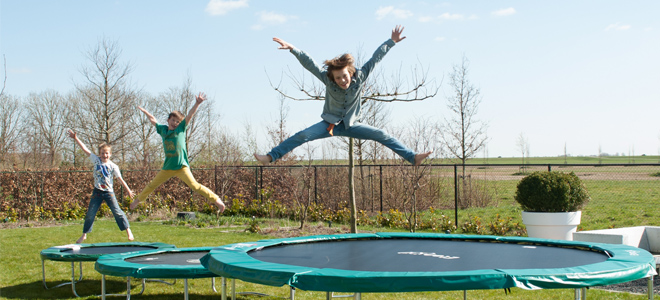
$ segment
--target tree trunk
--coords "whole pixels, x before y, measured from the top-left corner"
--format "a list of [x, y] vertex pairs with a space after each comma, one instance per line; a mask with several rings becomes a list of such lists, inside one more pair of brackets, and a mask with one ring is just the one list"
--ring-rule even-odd
[[350, 222], [351, 228], [351, 233], [357, 233], [357, 212], [355, 195], [354, 180], [354, 157], [353, 148], [354, 142], [353, 138], [349, 138], [349, 174], [348, 172], [349, 180], [350, 206], [351, 214], [351, 218]]

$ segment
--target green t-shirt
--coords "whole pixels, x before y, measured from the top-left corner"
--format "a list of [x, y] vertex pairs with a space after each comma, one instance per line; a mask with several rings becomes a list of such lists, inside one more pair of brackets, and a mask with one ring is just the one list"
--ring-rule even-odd
[[164, 163], [162, 169], [165, 170], [178, 170], [185, 166], [189, 167], [186, 144], [186, 122], [184, 118], [175, 130], [169, 130], [168, 125], [157, 124], [156, 127], [157, 133], [162, 137], [165, 156]]

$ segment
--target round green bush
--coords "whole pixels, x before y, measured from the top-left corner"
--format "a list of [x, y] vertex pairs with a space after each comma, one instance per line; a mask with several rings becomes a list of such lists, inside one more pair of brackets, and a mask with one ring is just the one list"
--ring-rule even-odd
[[523, 211], [534, 212], [572, 212], [580, 210], [589, 200], [590, 198], [583, 183], [575, 173], [547, 172], [549, 171], [541, 172], [537, 171], [525, 177], [518, 183], [516, 192], [515, 199], [521, 206]]

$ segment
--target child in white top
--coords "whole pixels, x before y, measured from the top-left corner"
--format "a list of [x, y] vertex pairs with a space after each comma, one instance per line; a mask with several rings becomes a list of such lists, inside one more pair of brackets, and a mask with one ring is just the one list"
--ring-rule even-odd
[[89, 156], [90, 160], [93, 164], [93, 169], [94, 189], [89, 204], [85, 219], [82, 236], [75, 243], [82, 243], [87, 237], [87, 233], [91, 232], [94, 220], [98, 210], [104, 200], [111, 211], [120, 230], [122, 231], [126, 230], [129, 241], [133, 241], [134, 237], [130, 229], [130, 225], [126, 216], [119, 206], [113, 188], [113, 178], [117, 178], [132, 199], [134, 195], [123, 179], [120, 172], [119, 167], [110, 160], [111, 154], [111, 146], [107, 144], [101, 144], [98, 148], [99, 155], [98, 156], [91, 152], [78, 138], [74, 131], [69, 130], [68, 135], [75, 140], [85, 154]]

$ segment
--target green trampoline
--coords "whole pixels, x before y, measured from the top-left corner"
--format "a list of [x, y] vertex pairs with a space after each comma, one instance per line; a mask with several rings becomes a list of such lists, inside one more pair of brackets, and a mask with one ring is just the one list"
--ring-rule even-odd
[[576, 294], [586, 293], [586, 287], [606, 285], [647, 278], [651, 281], [656, 274], [654, 257], [645, 250], [624, 245], [619, 245], [514, 237], [413, 233], [378, 233], [374, 234], [342, 234], [268, 240], [246, 243], [232, 244], [215, 248], [202, 259], [202, 264], [216, 275], [271, 286], [290, 285], [292, 300], [296, 289], [316, 291], [354, 293], [357, 299], [361, 293], [405, 292], [519, 288], [526, 289], [545, 289], [568, 288], [576, 289]]
[[212, 278], [212, 289], [217, 292], [215, 286], [215, 274], [209, 271], [201, 265], [200, 259], [211, 251], [212, 247], [194, 247], [192, 248], [174, 248], [125, 253], [110, 254], [102, 256], [96, 261], [95, 268], [98, 272], [102, 274], [102, 299], [105, 299], [105, 276], [108, 275], [127, 278], [127, 299], [130, 299], [130, 277], [134, 278], [149, 279], [153, 278], [184, 279], [184, 299], [188, 299], [188, 279], [203, 278]]
[[[82, 266], [82, 262], [95, 261], [101, 256], [105, 254], [140, 251], [169, 248], [174, 248], [174, 245], [162, 243], [132, 242], [110, 242], [108, 243], [78, 244], [74, 244], [55, 246], [42, 250], [40, 253], [42, 265], [42, 282], [45, 289], [49, 289], [59, 287], [66, 285], [71, 285], [73, 293], [76, 297], [80, 297], [76, 290], [75, 284], [83, 279], [83, 275]], [[45, 260], [67, 262], [71, 262], [71, 281], [62, 283], [52, 287], [48, 287], [46, 283]], [[75, 264], [77, 261], [79, 265], [79, 278], [76, 280], [75, 271]]]

